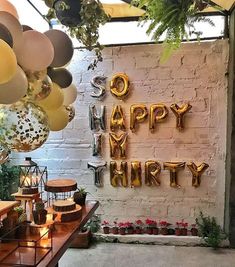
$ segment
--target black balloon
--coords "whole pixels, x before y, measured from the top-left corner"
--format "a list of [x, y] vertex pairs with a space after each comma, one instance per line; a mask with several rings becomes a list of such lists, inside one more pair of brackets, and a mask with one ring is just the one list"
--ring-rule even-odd
[[0, 23], [0, 39], [4, 40], [10, 47], [13, 47], [13, 40], [12, 36], [10, 32], [6, 26]]
[[34, 29], [27, 25], [22, 25], [23, 31], [24, 32], [29, 30], [33, 30]]
[[54, 83], [58, 84], [61, 88], [66, 88], [71, 85], [73, 79], [71, 74], [67, 69], [63, 68], [54, 69], [49, 67], [47, 73], [48, 75]]

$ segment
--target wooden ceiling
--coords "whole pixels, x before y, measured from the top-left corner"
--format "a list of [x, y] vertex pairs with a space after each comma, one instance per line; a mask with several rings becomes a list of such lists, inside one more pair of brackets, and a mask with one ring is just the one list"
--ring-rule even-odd
[[[112, 19], [119, 19], [121, 20], [127, 18], [132, 19], [139, 17], [144, 14], [144, 10], [131, 6], [130, 5], [131, 0], [113, 1], [114, 2], [110, 1], [105, 1], [102, 3], [106, 13], [110, 15]], [[216, 4], [222, 8], [223, 10], [228, 12], [232, 10], [234, 8], [235, 4], [235, 0], [214, 0], [210, 2], [212, 2]], [[218, 10], [214, 8], [207, 8], [202, 11], [202, 12], [214, 14], [212, 13], [218, 13]], [[106, 3], [109, 2], [111, 3]]]

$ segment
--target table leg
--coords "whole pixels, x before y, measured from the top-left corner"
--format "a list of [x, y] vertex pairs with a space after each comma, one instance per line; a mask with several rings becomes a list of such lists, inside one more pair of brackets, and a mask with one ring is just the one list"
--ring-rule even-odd
[[30, 216], [30, 221], [33, 221], [33, 204], [32, 200], [30, 200], [28, 201]]

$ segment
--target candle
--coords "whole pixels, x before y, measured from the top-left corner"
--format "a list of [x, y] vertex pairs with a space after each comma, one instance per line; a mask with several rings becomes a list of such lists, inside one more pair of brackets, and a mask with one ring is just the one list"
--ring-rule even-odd
[[53, 221], [53, 214], [49, 214], [51, 213], [47, 214], [46, 219], [47, 223]]

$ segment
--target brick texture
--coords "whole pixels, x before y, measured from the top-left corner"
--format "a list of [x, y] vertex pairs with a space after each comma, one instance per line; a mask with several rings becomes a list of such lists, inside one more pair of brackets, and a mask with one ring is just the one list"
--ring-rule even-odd
[[[103, 53], [104, 60], [95, 71], [87, 71], [89, 60], [89, 53], [76, 50], [72, 62], [68, 68], [72, 71], [79, 95], [75, 104], [76, 116], [67, 128], [60, 132], [51, 134], [49, 139], [43, 147], [29, 154], [35, 161], [48, 166], [49, 178], [60, 177], [74, 177], [80, 186], [86, 187], [91, 193], [88, 198], [100, 200], [100, 207], [98, 211], [105, 220], [131, 220], [151, 218], [156, 219], [167, 219], [172, 223], [180, 219], [193, 223], [200, 209], [210, 215], [216, 216], [222, 225], [224, 217], [225, 163], [226, 147], [226, 133], [227, 79], [226, 75], [228, 64], [228, 41], [221, 40], [213, 42], [204, 42], [200, 44], [183, 44], [180, 50], [175, 53], [169, 61], [162, 65], [159, 62], [162, 45], [147, 45], [132, 47], [124, 47], [106, 48]], [[103, 159], [110, 163], [108, 137], [109, 131], [109, 120], [113, 105], [120, 104], [125, 114], [129, 134], [127, 163], [130, 171], [130, 161], [135, 160], [141, 161], [143, 184], [141, 188], [114, 188], [110, 185], [109, 170], [104, 171], [104, 187], [96, 188], [93, 184], [92, 172], [87, 169], [87, 162], [101, 160], [92, 156], [92, 134], [88, 125], [88, 105], [94, 102], [97, 106], [106, 105], [107, 109], [107, 130], [104, 134]], [[169, 183], [169, 171], [162, 169], [160, 177], [161, 185], [157, 187], [149, 187], [144, 184], [144, 162], [151, 159], [158, 161], [162, 166], [164, 161], [193, 161], [198, 164], [204, 162], [211, 165], [202, 177], [201, 185], [198, 189], [191, 186], [191, 174], [187, 168], [179, 172], [179, 179], [180, 189], [170, 188]], [[109, 81], [116, 72], [124, 72], [129, 76], [131, 84], [131, 91], [129, 96], [124, 102], [113, 97], [107, 87], [107, 96], [102, 102], [92, 99], [89, 94], [92, 90], [90, 83], [91, 78], [98, 74], [107, 76]], [[167, 106], [169, 113], [167, 120], [158, 124], [155, 132], [151, 133], [148, 129], [148, 122], [141, 123], [136, 133], [131, 133], [129, 129], [130, 121], [130, 104], [145, 103], [149, 110], [151, 104], [158, 103], [163, 103]], [[181, 104], [188, 101], [193, 107], [185, 117], [185, 131], [179, 132], [175, 127], [175, 116], [170, 110], [170, 105], [174, 103]], [[16, 161], [25, 156], [24, 154], [13, 154]]]

